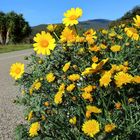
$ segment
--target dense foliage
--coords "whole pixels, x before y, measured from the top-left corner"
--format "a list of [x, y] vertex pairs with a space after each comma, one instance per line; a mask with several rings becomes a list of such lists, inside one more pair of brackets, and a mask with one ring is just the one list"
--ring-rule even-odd
[[0, 13], [0, 44], [4, 44], [3, 45], [10, 43], [8, 42], [16, 43], [20, 43], [25, 37], [29, 36], [30, 32], [31, 34], [31, 29], [27, 21], [24, 20], [26, 19], [24, 19], [22, 14], [18, 14], [14, 12], [5, 13], [1, 12]]
[[[66, 26], [59, 37], [55, 32], [56, 26], [51, 24], [48, 28], [49, 33], [43, 32], [34, 36], [34, 47], [35, 53], [28, 57], [26, 57], [28, 64], [26, 68], [26, 73], [24, 70], [24, 64], [19, 63], [13, 64], [10, 71], [10, 74], [21, 87], [22, 97], [17, 98], [16, 102], [25, 106], [25, 116], [28, 122], [26, 124], [18, 126], [15, 131], [15, 139], [30, 140], [81, 140], [89, 140], [93, 139], [100, 140], [117, 140], [140, 139], [140, 111], [139, 113], [140, 105], [139, 88], [140, 80], [140, 66], [139, 62], [140, 58], [140, 39], [139, 35], [140, 31], [140, 22], [138, 15], [135, 24], [117, 26], [108, 30], [94, 31], [94, 29], [90, 29], [83, 33], [79, 34], [75, 26], [79, 23], [77, 19], [83, 14], [80, 8], [71, 9], [65, 13], [65, 17], [63, 22]], [[39, 55], [37, 55], [42, 53], [43, 57]], [[57, 46], [55, 43], [57, 40]]]

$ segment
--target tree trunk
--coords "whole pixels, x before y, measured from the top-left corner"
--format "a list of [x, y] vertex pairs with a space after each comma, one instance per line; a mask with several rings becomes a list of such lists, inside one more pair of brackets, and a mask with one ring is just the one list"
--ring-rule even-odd
[[6, 42], [5, 42], [7, 45], [10, 39], [9, 35], [10, 37], [10, 31], [8, 29], [6, 36]]
[[1, 32], [0, 34], [0, 44], [2, 44], [3, 43], [2, 38]]

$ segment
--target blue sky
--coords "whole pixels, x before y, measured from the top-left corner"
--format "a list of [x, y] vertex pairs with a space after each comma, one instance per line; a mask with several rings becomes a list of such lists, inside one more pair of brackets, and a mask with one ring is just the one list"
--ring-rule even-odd
[[63, 13], [67, 10], [73, 7], [75, 7], [73, 8], [79, 7], [83, 9], [83, 15], [81, 19], [80, 18], [81, 21], [91, 19], [108, 19], [113, 20], [125, 15], [123, 14], [130, 10], [135, 6], [140, 4], [140, 0], [0, 0], [0, 11], [6, 12], [13, 11], [17, 12], [18, 13], [22, 13], [31, 26], [34, 26], [40, 24], [60, 23], [61, 22], [63, 17]]

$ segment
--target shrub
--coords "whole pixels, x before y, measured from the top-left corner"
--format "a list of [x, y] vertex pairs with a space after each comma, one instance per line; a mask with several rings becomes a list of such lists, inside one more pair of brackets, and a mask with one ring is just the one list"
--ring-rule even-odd
[[[26, 139], [43, 140], [49, 140], [53, 139], [60, 140], [75, 140], [106, 139], [110, 140], [115, 139], [122, 139], [126, 140], [131, 139], [136, 139], [140, 138], [140, 123], [139, 119], [140, 115], [139, 111], [140, 107], [139, 100], [140, 66], [139, 62], [140, 58], [139, 50], [140, 46], [139, 35], [140, 32], [138, 16], [134, 24], [115, 27], [109, 30], [94, 31], [94, 29], [90, 29], [79, 35], [76, 29], [76, 24], [78, 24], [78, 19], [82, 14], [82, 10], [79, 8], [73, 9], [66, 12], [63, 21], [66, 26], [59, 38], [55, 33], [42, 32], [41, 34], [37, 34], [34, 38], [34, 47], [35, 53], [26, 58], [28, 62], [26, 73], [19, 63], [11, 67], [11, 75], [15, 78], [16, 76], [16, 82], [21, 86], [22, 97], [17, 98], [17, 102], [25, 106], [25, 115], [28, 122], [24, 127], [25, 134], [21, 136], [26, 136]], [[56, 45], [53, 35], [57, 36], [58, 40]], [[22, 130], [22, 124], [19, 129]], [[43, 56], [37, 55], [42, 54]]]

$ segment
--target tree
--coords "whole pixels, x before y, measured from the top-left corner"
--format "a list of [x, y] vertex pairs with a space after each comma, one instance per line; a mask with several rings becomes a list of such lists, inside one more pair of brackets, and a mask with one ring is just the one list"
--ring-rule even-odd
[[31, 28], [28, 23], [28, 22], [24, 21], [26, 20], [24, 19], [22, 14], [18, 14], [14, 12], [10, 12], [6, 14], [2, 12], [0, 12], [0, 31], [1, 41], [0, 41], [2, 44], [6, 44], [10, 42], [17, 43], [21, 42], [23, 39], [31, 33]]

